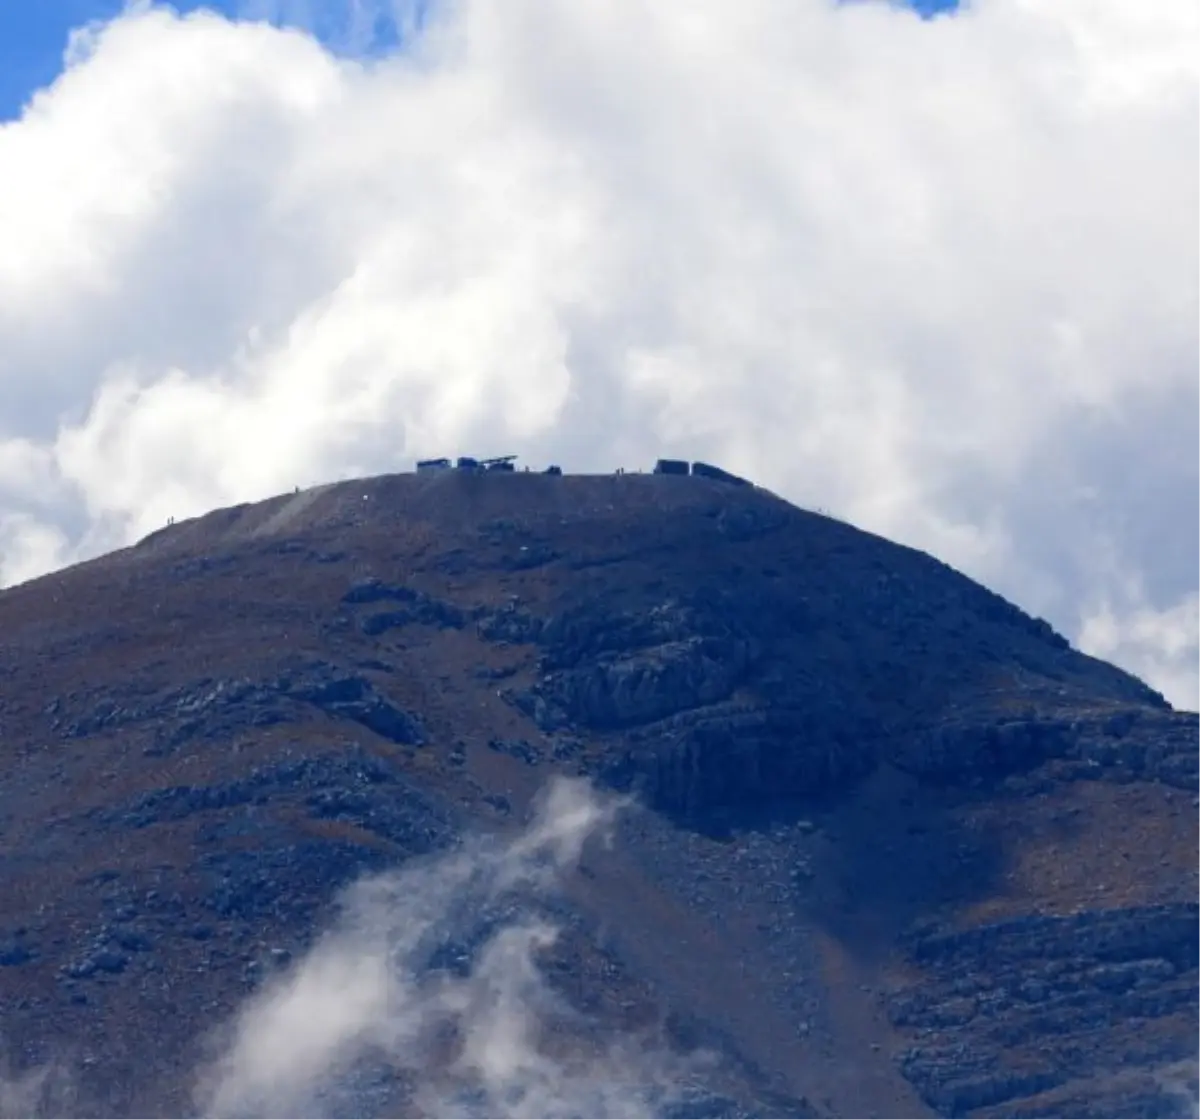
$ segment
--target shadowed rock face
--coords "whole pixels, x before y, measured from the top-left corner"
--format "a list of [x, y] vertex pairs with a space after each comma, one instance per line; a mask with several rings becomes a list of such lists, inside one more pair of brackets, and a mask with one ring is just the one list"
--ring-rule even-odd
[[[699, 820], [708, 810], [751, 807], [773, 798], [819, 793], [886, 761], [936, 782], [987, 782], [1059, 757], [1172, 782], [1185, 790], [1196, 783], [1195, 719], [1177, 716], [1146, 686], [1080, 655], [1048, 627], [927, 558], [885, 545], [875, 563], [847, 562], [870, 572], [889, 563], [908, 570], [903, 576], [881, 571], [857, 589], [851, 578], [813, 565], [810, 579], [781, 580], [768, 568], [753, 572], [740, 567], [736, 582], [688, 597], [647, 595], [632, 587], [539, 617], [512, 609], [493, 615], [479, 631], [486, 639], [534, 643], [541, 677], [532, 688], [507, 695], [547, 733], [572, 724], [596, 732], [625, 731], [605, 774], [618, 785], [635, 788], [663, 810]], [[989, 678], [1010, 687], [982, 687]]]
[[[433, 858], [480, 830], [501, 838], [523, 822], [533, 793], [553, 774], [578, 775], [637, 797], [606, 847], [589, 848], [548, 913], [568, 933], [542, 962], [568, 1000], [611, 1034], [661, 1023], [673, 1046], [706, 1045], [726, 1063], [675, 1115], [1188, 1115], [1195, 1092], [1197, 721], [1127, 674], [1076, 652], [1048, 626], [933, 559], [720, 478], [448, 474], [370, 479], [217, 512], [155, 534], [134, 548], [0, 593], [0, 990], [3, 1057], [15, 1071], [64, 1055], [106, 1055], [76, 1064], [71, 1093], [46, 1106], [54, 1113], [184, 1113], [205, 1033], [315, 939], [340, 888], [362, 874]], [[410, 1085], [387, 1073], [343, 1086], [351, 1113], [404, 1112]], [[458, 929], [430, 958], [463, 970], [470, 936]]]

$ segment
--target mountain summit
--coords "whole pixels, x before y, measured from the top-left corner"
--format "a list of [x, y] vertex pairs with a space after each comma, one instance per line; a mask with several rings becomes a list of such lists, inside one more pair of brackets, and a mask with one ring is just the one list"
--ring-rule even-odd
[[667, 474], [587, 476], [447, 469], [325, 485], [173, 524], [138, 545], [0, 593], [0, 1057], [9, 1069], [0, 1100], [55, 1114], [906, 1116], [1194, 1116], [1197, 1014], [1197, 721], [1126, 672], [1081, 654], [1049, 626], [934, 559], [725, 478]]

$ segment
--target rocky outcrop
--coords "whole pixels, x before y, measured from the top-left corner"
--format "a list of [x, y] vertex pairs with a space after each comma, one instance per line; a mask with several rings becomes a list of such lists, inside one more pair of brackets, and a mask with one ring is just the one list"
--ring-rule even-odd
[[343, 603], [352, 606], [393, 602], [402, 605], [392, 609], [367, 613], [360, 618], [359, 627], [365, 635], [376, 636], [390, 630], [414, 624], [459, 629], [466, 623], [465, 613], [453, 604], [408, 587], [387, 584], [377, 579], [371, 579], [356, 584], [342, 597]]
[[698, 709], [640, 728], [629, 737], [634, 745], [616, 758], [602, 772], [606, 780], [617, 787], [635, 790], [653, 807], [684, 821], [701, 824], [709, 813], [753, 804], [763, 808], [789, 798], [828, 791], [867, 772], [876, 762], [876, 745], [863, 726], [829, 713], [824, 723], [820, 710], [745, 703], [731, 703]]
[[644, 610], [612, 609], [601, 602], [567, 610], [543, 621], [513, 607], [490, 614], [478, 623], [481, 636], [495, 640], [539, 643], [541, 676], [533, 688], [507, 691], [506, 698], [536, 721], [544, 731], [555, 731], [571, 723], [597, 732], [629, 729], [726, 699], [747, 677], [761, 653], [761, 645], [718, 613], [670, 600]]
[[195, 741], [221, 742], [250, 729], [295, 722], [311, 717], [313, 707], [332, 717], [351, 720], [396, 743], [417, 746], [425, 740], [420, 719], [389, 701], [366, 676], [342, 671], [328, 662], [311, 660], [275, 676], [257, 679], [250, 677], [206, 678], [169, 690], [113, 690], [57, 699], [43, 709], [51, 727], [66, 738], [79, 739], [118, 733], [145, 738], [144, 754], [166, 756]]
[[[981, 787], [1059, 759], [1065, 777], [1159, 780], [1186, 789], [1196, 785], [1198, 751], [1196, 717], [1168, 711], [1145, 686], [1117, 677], [1115, 694], [1145, 702], [1081, 707], [1069, 691], [1030, 686], [1027, 710], [1015, 713], [967, 690], [947, 714], [941, 710], [940, 691], [955, 689], [963, 668], [948, 646], [935, 660], [942, 686], [911, 675], [907, 662], [853, 637], [838, 605], [778, 594], [758, 580], [663, 599], [594, 597], [541, 618], [513, 603], [480, 617], [476, 629], [485, 640], [538, 646], [540, 676], [532, 686], [508, 689], [502, 694], [548, 734], [574, 727], [608, 736], [611, 752], [601, 772], [618, 785], [639, 790], [654, 807], [694, 820], [706, 812], [829, 790], [885, 761], [935, 784]], [[1030, 647], [1025, 663], [1074, 666], [1082, 660], [1044, 621], [1028, 617], [1000, 597], [951, 577], [935, 610], [923, 609], [908, 599], [919, 592], [912, 580], [886, 574], [866, 586], [854, 610], [907, 636], [914, 658], [931, 662], [941, 614], [955, 632], [965, 631], [968, 607], [977, 610], [978, 641], [987, 649], [992, 628], [1015, 634]]]
[[1056, 758], [1076, 764], [1058, 769], [1060, 777], [1159, 781], [1186, 790], [1195, 790], [1200, 756], [1200, 727], [1196, 715], [1139, 708], [1121, 708], [1104, 715], [1070, 719], [1011, 719], [984, 723], [977, 718], [945, 722], [893, 740], [886, 748], [886, 758], [902, 768], [931, 781], [983, 785]]
[[526, 611], [519, 609], [515, 603], [511, 603], [499, 610], [483, 612], [476, 622], [476, 630], [479, 637], [487, 642], [526, 643], [535, 642], [542, 634], [544, 627], [542, 620]]
[[539, 665], [544, 672], [552, 672], [592, 663], [606, 655], [624, 655], [698, 637], [722, 637], [743, 636], [743, 630], [731, 625], [723, 612], [713, 606], [696, 605], [675, 599], [631, 605], [594, 599], [580, 606], [567, 608], [549, 618], [540, 631], [539, 638], [543, 650]]
[[1028, 769], [1049, 758], [1063, 756], [1075, 732], [1071, 725], [1063, 721], [1015, 720], [982, 724], [975, 718], [941, 723], [901, 737], [887, 748], [889, 759], [899, 767], [931, 781], [985, 783], [1014, 772]]
[[127, 804], [103, 811], [103, 818], [121, 826], [139, 829], [191, 817], [204, 818], [242, 807], [278, 806], [283, 803], [300, 805], [311, 819], [345, 821], [417, 854], [435, 848], [450, 828], [448, 820], [395, 765], [357, 747], [347, 747], [334, 754], [303, 758], [251, 769], [244, 778], [210, 785], [180, 785], [148, 791]]
[[[1161, 1094], [1149, 1104], [1141, 1095], [1156, 1069], [1195, 1056], [1198, 912], [1195, 903], [1084, 911], [1065, 917], [1033, 916], [952, 933], [924, 935], [910, 945], [911, 960], [927, 977], [922, 984], [894, 995], [888, 1008], [892, 1022], [913, 1036], [913, 1043], [900, 1057], [902, 1072], [943, 1116], [1026, 1116], [1025, 1100], [1069, 1085], [1078, 1097], [1081, 1083], [1098, 1078], [1073, 1116], [1187, 1116], [1189, 1111], [1162, 1111]], [[1139, 1072], [1145, 1077], [1108, 1086], [1115, 1093], [1137, 1085], [1134, 1096], [1105, 1097], [1106, 1076]]]
[[402, 710], [377, 692], [372, 683], [362, 676], [343, 674], [322, 664], [306, 668], [298, 680], [283, 677], [278, 683], [279, 690], [315, 706], [331, 716], [353, 720], [386, 739], [402, 744], [418, 745], [424, 742], [424, 732], [419, 717]]
[[743, 678], [753, 656], [753, 644], [743, 640], [696, 637], [639, 650], [627, 656], [606, 655], [579, 667], [546, 674], [536, 688], [538, 696], [583, 727], [603, 730], [630, 727], [726, 698]]

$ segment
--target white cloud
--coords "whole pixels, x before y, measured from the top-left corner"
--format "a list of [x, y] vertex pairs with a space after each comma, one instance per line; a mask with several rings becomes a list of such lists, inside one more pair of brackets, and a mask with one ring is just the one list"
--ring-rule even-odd
[[1197, 687], [1193, 668], [1200, 653], [1200, 598], [1194, 593], [1168, 609], [1158, 610], [1138, 603], [1118, 612], [1108, 600], [1085, 616], [1079, 642], [1081, 648], [1092, 655], [1124, 665], [1146, 680], [1155, 681], [1168, 696], [1186, 696]]
[[[402, 468], [420, 454], [511, 451], [585, 470], [647, 462], [662, 451], [713, 458], [791, 498], [932, 551], [1094, 644], [1096, 604], [1121, 604], [1132, 580], [1141, 590], [1129, 609], [1173, 618], [1197, 591], [1197, 8], [1186, 0], [1139, 7], [1115, 0], [1044, 4], [988, 0], [929, 23], [885, 4], [778, 0], [673, 5], [461, 0], [401, 54], [364, 64], [332, 56], [304, 32], [144, 7], [86, 35], [65, 75], [0, 135], [0, 579], [9, 581], [141, 535], [175, 517], [337, 476]], [[1196, 705], [1196, 649], [1154, 632], [1112, 652], [1179, 702]], [[376, 7], [353, 4], [359, 27]]]

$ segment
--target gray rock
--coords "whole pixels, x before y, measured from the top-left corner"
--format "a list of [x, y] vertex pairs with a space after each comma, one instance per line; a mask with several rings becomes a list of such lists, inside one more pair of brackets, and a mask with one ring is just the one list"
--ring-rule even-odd
[[36, 951], [20, 936], [16, 937], [0, 939], [0, 967], [11, 967], [23, 965], [35, 959]]
[[542, 759], [542, 752], [524, 739], [512, 740], [503, 739], [494, 737], [488, 740], [488, 747], [493, 750], [517, 759], [529, 765], [538, 765]]
[[[1021, 1102], [1077, 1081], [1091, 1081], [1092, 1090], [1070, 1113], [1049, 1113], [1091, 1116], [1143, 1115], [1106, 1096], [1105, 1076], [1116, 1070], [1152, 1073], [1159, 1066], [1195, 1056], [1178, 1040], [1193, 1036], [1196, 1028], [1197, 940], [1200, 910], [1194, 903], [1087, 911], [1067, 917], [1032, 916], [956, 932], [920, 935], [911, 942], [912, 960], [926, 971], [928, 980], [893, 995], [887, 1008], [896, 1026], [918, 1032], [922, 1042], [902, 1054], [899, 1066], [931, 1106], [946, 1115], [966, 1115], [985, 1108], [989, 1115], [1036, 1115]], [[1143, 1024], [1135, 1036], [1126, 1033], [1130, 1023]], [[1177, 1110], [1154, 1115], [1182, 1115]]]

